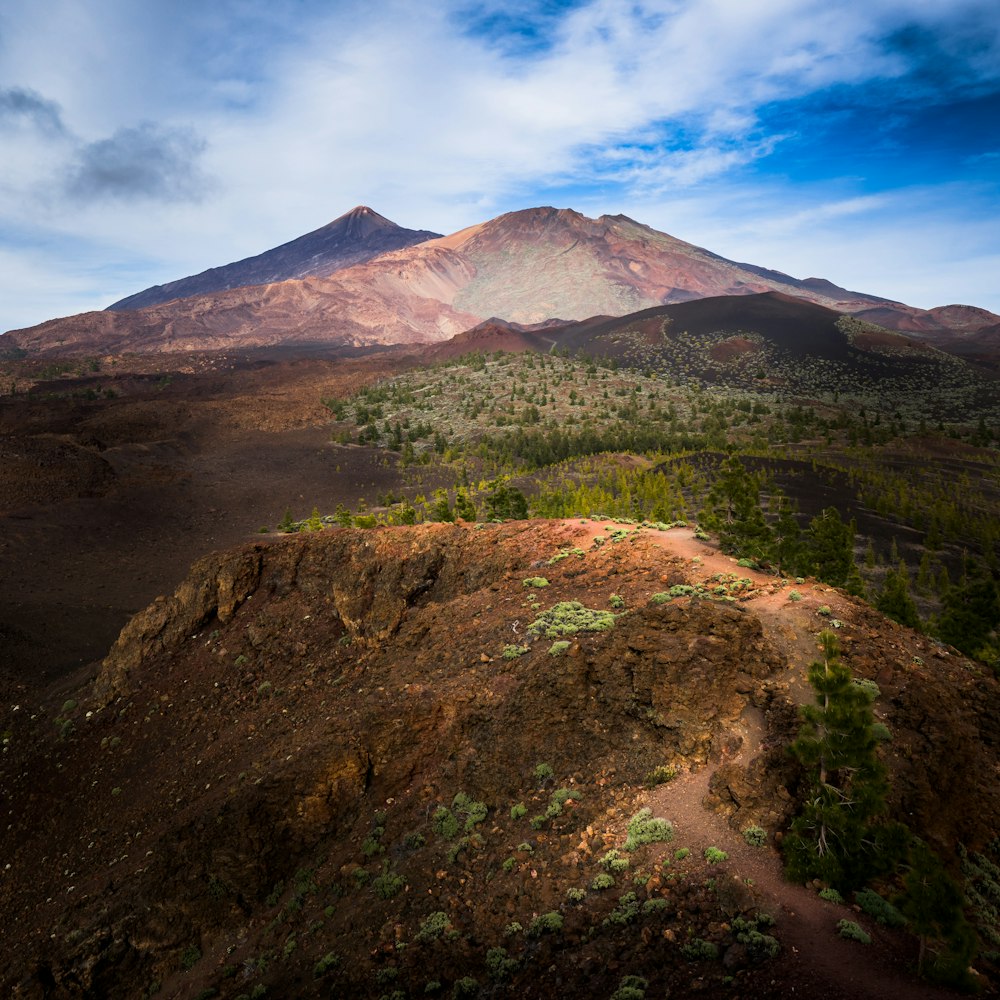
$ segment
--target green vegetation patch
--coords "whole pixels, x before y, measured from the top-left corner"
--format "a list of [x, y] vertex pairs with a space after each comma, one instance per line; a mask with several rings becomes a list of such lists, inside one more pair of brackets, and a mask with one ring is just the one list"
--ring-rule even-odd
[[550, 638], [558, 638], [577, 634], [581, 632], [594, 632], [607, 631], [615, 625], [616, 617], [612, 612], [587, 608], [579, 601], [559, 602], [547, 611], [541, 613], [537, 619], [528, 626], [529, 633]]
[[871, 937], [856, 922], [844, 919], [838, 921], [837, 928], [838, 934], [843, 938], [861, 943], [866, 945], [871, 944]]
[[651, 808], [645, 807], [632, 817], [628, 824], [626, 841], [623, 848], [627, 851], [634, 851], [640, 846], [656, 842], [670, 842], [674, 836], [672, 824], [664, 818], [653, 817]]

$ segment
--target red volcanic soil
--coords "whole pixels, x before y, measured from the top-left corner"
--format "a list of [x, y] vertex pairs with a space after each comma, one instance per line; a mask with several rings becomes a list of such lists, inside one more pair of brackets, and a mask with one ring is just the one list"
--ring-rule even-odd
[[759, 346], [743, 337], [732, 337], [713, 347], [710, 352], [713, 359], [724, 362], [759, 350]]

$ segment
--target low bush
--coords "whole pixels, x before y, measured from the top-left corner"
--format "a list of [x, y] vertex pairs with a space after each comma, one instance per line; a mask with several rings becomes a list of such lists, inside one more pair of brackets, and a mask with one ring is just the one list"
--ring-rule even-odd
[[855, 893], [855, 900], [864, 912], [875, 919], [880, 925], [891, 927], [902, 927], [906, 925], [906, 919], [894, 906], [873, 890], [866, 888]]
[[856, 941], [866, 945], [871, 944], [871, 937], [856, 922], [844, 919], [838, 921], [837, 928], [838, 934], [843, 938]]
[[718, 958], [718, 947], [713, 943], [696, 937], [682, 946], [681, 949], [682, 954], [690, 961], [710, 961]]
[[667, 819], [653, 817], [651, 808], [645, 807], [633, 816], [629, 822], [627, 830], [627, 838], [623, 848], [628, 851], [634, 851], [640, 846], [656, 842], [668, 842], [672, 840], [674, 835], [672, 824]]
[[526, 934], [530, 937], [538, 937], [544, 934], [554, 933], [560, 931], [563, 926], [563, 917], [556, 911], [550, 911], [535, 918], [528, 927]]

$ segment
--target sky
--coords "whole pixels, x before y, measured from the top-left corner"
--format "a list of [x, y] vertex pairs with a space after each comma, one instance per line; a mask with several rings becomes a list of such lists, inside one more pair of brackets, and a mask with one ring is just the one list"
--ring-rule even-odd
[[573, 208], [590, 216], [620, 213], [727, 257], [926, 307], [960, 302], [1000, 311], [1000, 4], [995, 0], [463, 0], [212, 0], [5, 0], [0, 7], [0, 331], [104, 306], [138, 290], [261, 252], [321, 226], [361, 203], [406, 227], [448, 233], [509, 211], [543, 205]]

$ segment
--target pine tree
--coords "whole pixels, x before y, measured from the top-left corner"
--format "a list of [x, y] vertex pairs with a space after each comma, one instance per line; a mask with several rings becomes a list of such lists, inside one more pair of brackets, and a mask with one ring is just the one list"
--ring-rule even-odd
[[454, 513], [456, 517], [468, 522], [474, 522], [476, 519], [476, 509], [469, 498], [467, 490], [463, 487], [459, 487], [456, 492], [454, 507]]
[[454, 514], [449, 504], [449, 500], [447, 491], [440, 488], [434, 491], [434, 502], [431, 507], [430, 514], [431, 520], [442, 522], [454, 522]]
[[821, 580], [834, 586], [843, 587], [847, 584], [853, 562], [853, 522], [845, 524], [837, 508], [828, 507], [810, 522], [806, 540], [806, 560], [809, 572]]
[[900, 561], [897, 570], [888, 569], [882, 591], [876, 601], [876, 608], [888, 617], [904, 625], [917, 630], [923, 628], [915, 603], [910, 594], [908, 570], [904, 562]]
[[710, 489], [699, 517], [699, 527], [716, 534], [723, 551], [759, 560], [770, 558], [773, 537], [760, 504], [760, 483], [758, 478], [747, 471], [737, 457], [731, 456], [722, 463], [719, 475]]
[[523, 493], [515, 487], [510, 486], [506, 479], [500, 478], [486, 484], [489, 491], [486, 497], [487, 520], [499, 520], [512, 519], [519, 520], [528, 518], [528, 508], [527, 501]]
[[938, 637], [970, 656], [988, 655], [991, 640], [1000, 628], [1000, 598], [996, 584], [988, 570], [975, 563], [970, 563], [963, 584], [957, 587], [952, 587], [944, 597], [943, 608], [937, 631]]
[[884, 769], [876, 755], [877, 739], [873, 729], [872, 692], [854, 682], [849, 668], [841, 662], [838, 640], [832, 632], [820, 634], [824, 657], [810, 665], [809, 678], [816, 695], [815, 704], [801, 708], [802, 726], [790, 750], [806, 770], [808, 785], [801, 813], [794, 820], [784, 842], [788, 874], [799, 882], [818, 877], [836, 887], [849, 888], [863, 884], [873, 874], [890, 866], [897, 830], [891, 825], [876, 826], [884, 810], [887, 785]]
[[779, 570], [788, 575], [798, 575], [803, 561], [803, 549], [802, 534], [796, 515], [795, 504], [781, 493], [776, 496], [777, 515], [773, 528], [774, 541], [773, 550], [774, 558]]
[[865, 553], [865, 567], [868, 569], [874, 569], [876, 565], [876, 556], [871, 538], [869, 539]]
[[[903, 879], [904, 893], [896, 904], [909, 923], [909, 930], [919, 937], [917, 973], [957, 986], [968, 986], [968, 966], [976, 951], [975, 934], [967, 923], [963, 912], [965, 901], [962, 891], [948, 874], [940, 860], [923, 841], [915, 838], [910, 846], [908, 869]], [[933, 954], [928, 965], [928, 951]]]

